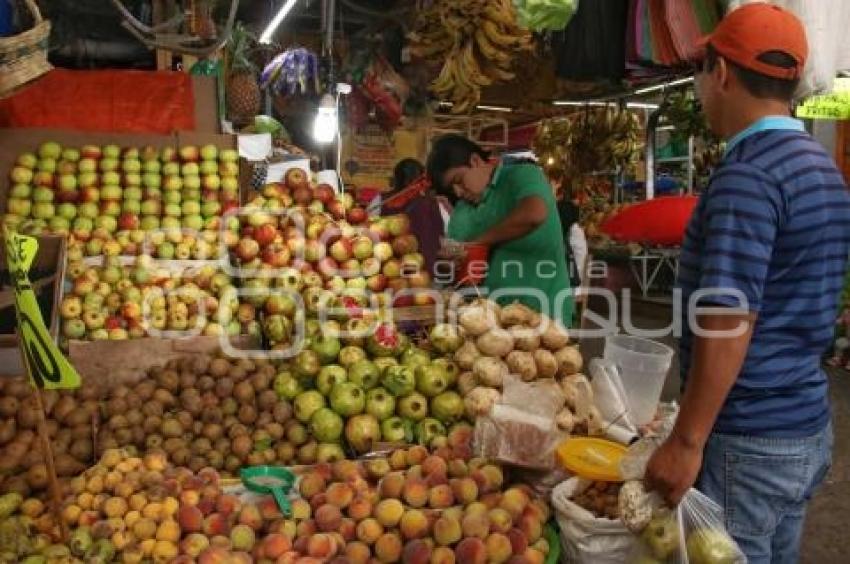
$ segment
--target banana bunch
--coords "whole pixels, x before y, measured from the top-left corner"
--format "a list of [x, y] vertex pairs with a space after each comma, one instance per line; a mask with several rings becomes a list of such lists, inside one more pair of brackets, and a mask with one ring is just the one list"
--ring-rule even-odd
[[453, 103], [452, 112], [457, 114], [470, 112], [481, 99], [481, 88], [497, 82], [511, 81], [515, 75], [511, 70], [517, 53], [533, 50], [533, 39], [530, 33], [518, 25], [514, 7], [510, 0], [435, 0], [432, 5], [418, 13], [413, 30], [408, 36], [411, 55], [421, 59], [437, 59], [443, 61], [440, 72], [431, 85], [431, 91], [437, 96]]

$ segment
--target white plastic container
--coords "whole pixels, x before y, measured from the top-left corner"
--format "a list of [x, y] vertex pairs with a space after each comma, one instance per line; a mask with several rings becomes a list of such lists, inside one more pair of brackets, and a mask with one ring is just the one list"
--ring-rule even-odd
[[625, 335], [614, 335], [606, 338], [603, 358], [617, 364], [625, 391], [632, 422], [639, 426], [651, 422], [655, 415], [663, 386], [672, 361], [673, 351], [670, 347], [651, 340]]

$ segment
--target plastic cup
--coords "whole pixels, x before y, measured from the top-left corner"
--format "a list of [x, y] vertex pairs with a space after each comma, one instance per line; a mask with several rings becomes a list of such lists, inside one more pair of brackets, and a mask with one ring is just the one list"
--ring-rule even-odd
[[617, 365], [625, 392], [631, 421], [637, 425], [644, 425], [652, 421], [656, 413], [662, 389], [668, 373], [674, 352], [670, 347], [651, 340], [625, 335], [607, 336], [604, 350], [603, 357]]

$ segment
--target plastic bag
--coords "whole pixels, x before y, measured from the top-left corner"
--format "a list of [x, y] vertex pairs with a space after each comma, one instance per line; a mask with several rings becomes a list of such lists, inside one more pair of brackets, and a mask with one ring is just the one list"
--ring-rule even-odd
[[638, 431], [637, 426], [632, 422], [628, 412], [628, 404], [625, 390], [615, 363], [601, 359], [593, 359], [589, 366], [594, 402], [601, 416], [606, 433], [609, 438], [627, 445], [637, 437]]
[[597, 517], [572, 501], [573, 497], [587, 489], [592, 482], [577, 477], [573, 477], [557, 486], [552, 493], [551, 500], [561, 532], [562, 545], [566, 562], [578, 564], [619, 564], [629, 561], [629, 556], [635, 552], [636, 537], [618, 520]]
[[660, 404], [656, 422], [652, 423], [651, 431], [630, 446], [620, 463], [621, 476], [626, 480], [643, 480], [646, 466], [655, 449], [667, 439], [675, 423], [679, 408], [675, 401], [668, 404]]
[[575, 0], [514, 0], [518, 21], [524, 27], [535, 32], [558, 31], [565, 28], [577, 10], [579, 1]]
[[695, 489], [690, 489], [675, 510], [663, 509], [656, 514], [641, 534], [632, 554], [631, 562], [655, 562], [673, 564], [745, 564], [747, 559], [737, 544], [725, 529], [723, 509], [709, 498]]
[[552, 469], [555, 464], [554, 450], [566, 437], [555, 424], [555, 415], [563, 405], [564, 399], [557, 384], [550, 380], [526, 383], [513, 375], [504, 379], [502, 400], [493, 406], [489, 414], [476, 418], [474, 437], [474, 448], [477, 456], [493, 459], [506, 464], [512, 464], [528, 468], [545, 470]]

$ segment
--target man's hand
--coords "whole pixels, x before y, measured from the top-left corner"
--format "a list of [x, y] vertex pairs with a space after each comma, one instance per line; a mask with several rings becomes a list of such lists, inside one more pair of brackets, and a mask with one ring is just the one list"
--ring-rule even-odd
[[684, 495], [696, 482], [702, 463], [703, 454], [702, 447], [687, 444], [672, 434], [654, 453], [648, 462], [644, 479], [647, 489], [655, 491], [664, 498], [670, 507], [676, 507]]

